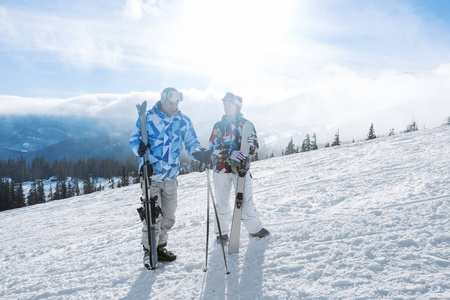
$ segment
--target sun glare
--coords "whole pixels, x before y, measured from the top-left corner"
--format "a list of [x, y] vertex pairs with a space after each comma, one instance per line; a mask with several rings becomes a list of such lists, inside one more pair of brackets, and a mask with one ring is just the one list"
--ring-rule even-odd
[[287, 43], [288, 27], [292, 9], [289, 1], [276, 3], [268, 1], [197, 1], [188, 1], [183, 8], [183, 15], [180, 25], [183, 29], [181, 54], [185, 61], [189, 61], [195, 68], [199, 68], [205, 72], [218, 76], [224, 79], [234, 76], [246, 76], [264, 56], [283, 50]]

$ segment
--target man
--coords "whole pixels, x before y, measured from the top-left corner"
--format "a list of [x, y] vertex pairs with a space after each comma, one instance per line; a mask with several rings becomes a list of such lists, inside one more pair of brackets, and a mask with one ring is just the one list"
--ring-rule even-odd
[[[170, 86], [162, 91], [161, 98], [146, 115], [148, 138], [148, 146], [141, 141], [140, 123], [138, 119], [130, 140], [131, 150], [140, 157], [139, 170], [141, 170], [143, 161], [142, 157], [149, 149], [149, 159], [154, 171], [150, 192], [151, 197], [157, 196], [157, 206], [162, 210], [161, 219], [156, 224], [157, 245], [158, 261], [172, 261], [176, 259], [176, 255], [166, 249], [168, 238], [168, 232], [173, 226], [175, 222], [175, 213], [177, 205], [177, 189], [178, 185], [177, 178], [179, 174], [180, 158], [183, 143], [188, 154], [195, 159], [201, 161], [209, 161], [206, 154], [206, 149], [200, 147], [192, 122], [186, 115], [182, 114], [178, 108], [179, 103], [183, 100], [183, 94]], [[144, 249], [144, 266], [149, 269], [149, 244], [145, 220], [142, 232], [142, 242]]]
[[[230, 201], [230, 195], [232, 184], [236, 192], [236, 187], [239, 167], [241, 162], [247, 159], [248, 154], [254, 155], [258, 149], [258, 140], [253, 123], [252, 135], [248, 140], [250, 147], [250, 153], [243, 153], [240, 151], [241, 141], [241, 133], [243, 125], [247, 121], [240, 112], [242, 105], [242, 98], [231, 93], [227, 93], [222, 100], [223, 102], [225, 114], [220, 121], [215, 124], [209, 142], [209, 147], [212, 153], [214, 168], [213, 179], [215, 190], [219, 220], [222, 230], [222, 239], [217, 235], [217, 241], [225, 245], [228, 241], [228, 236], [230, 225], [231, 214]], [[252, 180], [249, 170], [246, 175], [243, 197], [242, 223], [251, 236], [260, 238], [270, 235], [269, 231], [264, 228], [259, 218], [253, 202], [252, 189]], [[217, 223], [215, 221], [215, 231], [218, 235]]]

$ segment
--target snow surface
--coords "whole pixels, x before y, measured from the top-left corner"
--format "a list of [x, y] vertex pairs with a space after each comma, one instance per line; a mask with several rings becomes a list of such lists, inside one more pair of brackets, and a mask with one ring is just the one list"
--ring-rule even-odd
[[13, 210], [0, 212], [1, 250], [0, 299], [302, 299], [337, 299], [341, 298], [364, 299], [411, 299], [450, 298], [450, 126], [438, 128], [260, 161], [252, 164], [255, 202], [265, 226], [273, 234], [265, 239], [250, 238], [242, 228], [240, 254], [226, 255], [230, 274], [226, 275], [220, 246], [210, 241], [209, 270], [205, 273], [206, 190], [206, 173], [193, 173], [179, 177], [179, 205], [175, 227], [171, 230], [168, 248], [179, 256], [174, 263], [162, 263], [156, 271], [144, 270], [140, 241], [141, 227], [136, 210], [139, 204], [140, 187], [136, 185]]

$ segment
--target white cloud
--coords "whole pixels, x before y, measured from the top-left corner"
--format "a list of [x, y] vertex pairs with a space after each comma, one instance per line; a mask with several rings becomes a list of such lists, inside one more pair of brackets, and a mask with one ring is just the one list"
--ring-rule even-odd
[[[316, 133], [320, 143], [331, 142], [336, 132], [340, 130], [342, 140], [346, 141], [364, 139], [372, 122], [378, 135], [387, 135], [392, 127], [398, 132], [405, 129], [414, 120], [419, 123], [420, 128], [439, 126], [450, 114], [450, 102], [447, 97], [450, 93], [450, 74], [441, 71], [446, 65], [427, 72], [413, 73], [386, 72], [377, 77], [365, 77], [342, 66], [332, 65], [327, 69], [328, 73], [316, 85], [304, 90], [290, 90], [289, 96], [280, 93], [268, 101], [260, 101], [267, 98], [263, 91], [253, 90], [232, 90], [244, 98], [243, 112], [256, 126], [258, 130], [268, 138], [272, 135], [291, 135], [296, 132], [301, 139], [306, 133], [311, 134]], [[137, 116], [134, 104], [147, 100], [149, 109], [160, 98], [160, 91], [123, 94], [95, 94], [63, 99], [28, 98], [7, 96], [0, 96], [1, 114], [7, 115], [18, 114], [31, 114], [77, 116], [90, 116], [98, 118], [116, 130], [123, 130], [133, 125]], [[191, 118], [203, 144], [209, 136], [212, 125], [221, 118], [223, 111], [221, 99], [227, 90], [210, 89], [203, 90], [193, 89], [182, 90], [186, 98], [180, 105], [180, 110]]]
[[140, 19], [142, 16], [142, 1], [138, 0], [127, 0], [125, 11], [125, 15], [134, 19]]
[[440, 65], [435, 71], [435, 74], [439, 75], [450, 76], [450, 64], [442, 64], [444, 65]]
[[165, 0], [149, 0], [145, 1], [141, 0], [127, 0], [125, 8], [125, 16], [129, 17], [133, 19], [140, 19], [146, 16], [158, 16], [161, 14], [161, 10], [164, 4]]

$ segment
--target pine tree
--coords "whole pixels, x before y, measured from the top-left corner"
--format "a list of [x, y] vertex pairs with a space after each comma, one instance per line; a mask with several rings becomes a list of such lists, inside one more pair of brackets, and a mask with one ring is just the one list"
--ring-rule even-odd
[[72, 184], [71, 180], [68, 180], [67, 183], [67, 198], [73, 197], [75, 195], [74, 188], [72, 185]]
[[284, 155], [288, 155], [296, 153], [295, 146], [293, 142], [293, 138], [291, 137], [286, 149], [286, 152], [285, 150]]
[[0, 211], [4, 211], [10, 209], [11, 209], [12, 206], [10, 201], [9, 192], [9, 180], [5, 179], [0, 179]]
[[373, 127], [373, 123], [372, 123], [370, 128], [369, 131], [367, 138], [367, 140], [377, 139], [376, 138], [375, 132]]
[[16, 200], [15, 189], [14, 185], [15, 185], [13, 181], [11, 181], [9, 185], [9, 190], [8, 192], [10, 196], [11, 207], [14, 208], [19, 208], [16, 205]]
[[27, 181], [28, 175], [28, 170], [25, 159], [21, 156], [17, 162], [16, 166], [14, 167], [15, 169], [16, 178], [10, 177], [12, 178], [14, 182], [23, 182]]
[[36, 203], [45, 203], [46, 201], [45, 193], [44, 189], [44, 185], [42, 180], [38, 180], [37, 182], [36, 189]]
[[61, 198], [61, 194], [60, 181], [57, 181], [54, 193], [53, 194], [53, 200], [60, 200]]
[[337, 146], [341, 145], [341, 144], [339, 136], [339, 130], [335, 135], [335, 140], [333, 142], [331, 146], [334, 147], [332, 146]]
[[312, 137], [311, 143], [310, 145], [310, 149], [312, 150], [316, 150], [318, 149], [316, 137], [316, 136], [315, 132]]
[[306, 152], [311, 150], [311, 143], [309, 134], [306, 134], [305, 139], [302, 144], [302, 146], [300, 152]]
[[122, 175], [122, 177], [121, 182], [122, 186], [129, 186], [129, 178], [127, 174], [126, 175], [126, 170], [125, 166], [123, 166]]
[[54, 198], [52, 185], [50, 182], [50, 189], [47, 200], [50, 201], [54, 200]]
[[38, 203], [37, 200], [37, 192], [36, 181], [33, 181], [31, 184], [31, 185], [27, 198], [28, 202], [28, 206], [34, 205]]
[[448, 117], [447, 118], [445, 121], [444, 125], [450, 125], [450, 116]]
[[24, 207], [26, 206], [25, 197], [24, 195], [22, 183], [20, 183], [16, 185], [15, 190], [15, 199], [16, 205], [15, 205], [17, 208]]
[[79, 196], [80, 194], [79, 182], [78, 178], [72, 179], [73, 181], [74, 192], [74, 196]]
[[60, 182], [60, 197], [61, 199], [65, 199], [68, 198], [68, 193], [67, 189], [66, 180], [64, 180]]
[[411, 124], [407, 126], [407, 128], [406, 132], [409, 132], [418, 131], [418, 125], [414, 120], [412, 124], [411, 122]]
[[94, 179], [92, 179], [92, 183], [90, 179], [83, 181], [84, 187], [83, 186], [84, 194], [90, 194], [94, 192], [95, 192], [95, 188]]

